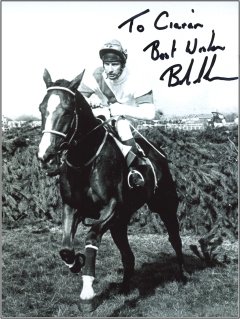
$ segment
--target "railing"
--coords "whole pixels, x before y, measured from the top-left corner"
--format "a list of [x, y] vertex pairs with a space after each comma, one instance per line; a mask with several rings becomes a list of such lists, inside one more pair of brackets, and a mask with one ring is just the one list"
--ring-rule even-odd
[[150, 127], [158, 127], [162, 128], [166, 130], [171, 129], [188, 130], [203, 130], [206, 126], [205, 124], [201, 123], [192, 123], [176, 124], [169, 123], [165, 124], [156, 124], [152, 125], [146, 124], [142, 124], [137, 126], [137, 129], [142, 129], [142, 130], [146, 129]]

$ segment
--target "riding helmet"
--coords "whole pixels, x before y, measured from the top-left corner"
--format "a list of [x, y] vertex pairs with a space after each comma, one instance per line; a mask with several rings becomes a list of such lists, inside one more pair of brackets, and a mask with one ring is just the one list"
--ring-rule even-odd
[[115, 61], [119, 59], [120, 62], [124, 65], [125, 65], [127, 58], [127, 50], [124, 50], [121, 44], [118, 40], [112, 40], [104, 44], [104, 46], [100, 49], [99, 53], [100, 57], [103, 61], [103, 63], [107, 59], [108, 61], [115, 60]]

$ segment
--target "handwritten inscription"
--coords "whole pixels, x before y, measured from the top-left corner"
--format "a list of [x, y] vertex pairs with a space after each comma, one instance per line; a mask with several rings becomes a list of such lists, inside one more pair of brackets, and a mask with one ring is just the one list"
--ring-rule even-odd
[[[169, 24], [161, 25], [162, 21], [161, 22], [163, 16], [169, 17], [169, 13], [166, 11], [162, 11], [157, 17], [154, 22], [154, 27], [158, 30], [164, 30], [168, 28], [172, 29], [176, 29], [180, 30], [188, 28], [189, 29], [196, 29], [200, 27], [201, 29], [204, 25], [200, 23], [194, 23], [190, 22], [188, 23], [184, 22], [182, 23], [174, 22], [170, 22]], [[148, 9], [135, 15], [128, 19], [118, 26], [119, 30], [120, 29], [129, 23], [129, 32], [132, 32], [134, 21], [136, 19], [143, 15], [151, 11]], [[137, 31], [142, 32], [145, 30], [144, 26], [142, 25], [138, 25], [137, 27]], [[194, 11], [192, 8], [192, 12], [194, 13]]]
[[[227, 77], [219, 76], [211, 77], [211, 73], [217, 58], [217, 52], [212, 57], [210, 65], [205, 72], [208, 62], [208, 56], [205, 56], [197, 78], [193, 81], [190, 80], [191, 73], [194, 63], [194, 58], [192, 58], [185, 74], [180, 78], [180, 71], [182, 74], [183, 68], [181, 64], [175, 64], [165, 70], [161, 75], [159, 79], [163, 81], [168, 74], [168, 86], [171, 87], [184, 84], [188, 85], [200, 83], [202, 78], [203, 79], [210, 82], [217, 80], [230, 81], [239, 79], [236, 77]], [[168, 29], [182, 30], [192, 30], [201, 29], [205, 26], [199, 22], [195, 23], [191, 22], [173, 22], [168, 20], [170, 16], [168, 11], [162, 11], [153, 22], [154, 28], [160, 31], [164, 31]], [[170, 59], [174, 59], [177, 51], [177, 40], [173, 39], [169, 52], [165, 52], [160, 49], [160, 40], [156, 39], [143, 48], [143, 52], [150, 52], [150, 58], [154, 61], [162, 61]], [[196, 53], [208, 53], [218, 51], [224, 51], [226, 47], [214, 44], [215, 38], [215, 30], [212, 30], [211, 39], [207, 45], [201, 45], [196, 37], [193, 41], [188, 40], [186, 44], [185, 51], [188, 55], [193, 55]], [[128, 32], [132, 33], [136, 19], [139, 19], [149, 13], [149, 8], [133, 16], [126, 20], [117, 27], [120, 29], [125, 26], [128, 26]], [[144, 24], [136, 24], [136, 31], [143, 33], [145, 30]], [[190, 12], [195, 13], [194, 8]]]

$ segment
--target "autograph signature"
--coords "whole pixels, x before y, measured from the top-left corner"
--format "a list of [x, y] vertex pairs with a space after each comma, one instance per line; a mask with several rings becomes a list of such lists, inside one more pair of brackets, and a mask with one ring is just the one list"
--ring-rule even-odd
[[[168, 86], [171, 87], [186, 83], [187, 85], [200, 83], [202, 78], [203, 79], [210, 82], [217, 80], [230, 81], [239, 79], [236, 77], [227, 77], [219, 76], [211, 77], [211, 73], [217, 58], [216, 52], [212, 57], [212, 60], [206, 72], [205, 71], [208, 61], [208, 56], [205, 56], [197, 78], [197, 79], [191, 82], [190, 79], [191, 72], [194, 64], [194, 58], [191, 59], [189, 66], [184, 76], [180, 79], [178, 75], [182, 70], [183, 68], [181, 64], [175, 64], [166, 69], [161, 75], [159, 79], [164, 80], [166, 75], [169, 74], [168, 82]], [[162, 11], [156, 18], [153, 23], [154, 28], [160, 31], [169, 29], [184, 30], [195, 30], [199, 28], [201, 29], [205, 26], [201, 23], [183, 22], [184, 23], [172, 22], [166, 23], [164, 19], [169, 18], [169, 14], [168, 11]], [[177, 50], [177, 40], [173, 39], [170, 53], [160, 51], [160, 40], [154, 40], [142, 49], [144, 52], [151, 51], [150, 57], [153, 61], [166, 60], [171, 58], [175, 58], [175, 54]], [[202, 53], [206, 53], [225, 50], [225, 46], [216, 45], [214, 44], [215, 36], [215, 31], [212, 29], [212, 35], [208, 46], [200, 46], [197, 38], [194, 39], [193, 43], [189, 40], [186, 45], [185, 52], [190, 55], [193, 55], [197, 52]], [[133, 16], [126, 20], [117, 27], [120, 29], [125, 26], [129, 25], [128, 31], [132, 33], [135, 20], [150, 12], [151, 10], [147, 9]], [[143, 24], [138, 24], [135, 29], [139, 32], [144, 32], [145, 28]], [[191, 9], [193, 14], [195, 9]]]

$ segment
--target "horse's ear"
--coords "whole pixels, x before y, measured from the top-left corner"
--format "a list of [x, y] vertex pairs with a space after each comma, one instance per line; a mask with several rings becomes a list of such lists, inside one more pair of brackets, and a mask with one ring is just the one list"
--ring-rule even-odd
[[85, 68], [82, 73], [77, 76], [77, 77], [72, 80], [68, 88], [72, 90], [76, 90], [79, 86], [81, 83], [85, 70]]
[[50, 75], [47, 69], [44, 70], [43, 79], [45, 83], [47, 88], [52, 84], [52, 80]]

